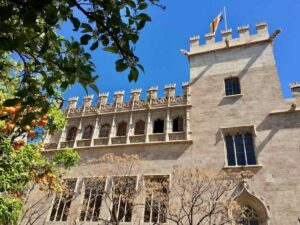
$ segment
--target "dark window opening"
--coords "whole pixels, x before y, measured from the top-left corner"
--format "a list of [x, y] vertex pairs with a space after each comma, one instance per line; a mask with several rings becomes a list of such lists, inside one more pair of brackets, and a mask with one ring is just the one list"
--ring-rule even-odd
[[183, 130], [183, 119], [182, 117], [178, 117], [174, 119], [173, 122], [173, 127], [172, 131], [175, 132], [182, 132]]
[[126, 136], [127, 130], [127, 123], [123, 121], [124, 122], [119, 123], [117, 127], [117, 132], [116, 136]]
[[141, 120], [139, 120], [135, 125], [135, 129], [134, 134], [137, 135], [143, 135], [145, 132], [145, 122]]
[[94, 126], [90, 125], [86, 127], [85, 127], [82, 137], [82, 139], [91, 139], [92, 137], [93, 131], [93, 127]]
[[99, 137], [108, 137], [110, 132], [110, 125], [106, 123], [107, 124], [102, 125], [100, 130]]
[[225, 79], [225, 88], [226, 96], [235, 95], [236, 95], [241, 93], [240, 86], [239, 78], [227, 78], [229, 79]]
[[77, 132], [77, 128], [75, 127], [71, 127], [68, 132], [68, 134], [66, 140], [68, 141], [75, 140], [75, 139]]
[[225, 141], [227, 153], [227, 161], [229, 166], [234, 166], [241, 165], [239, 166], [250, 165], [256, 165], [256, 160], [254, 146], [253, 139], [253, 135], [248, 132], [244, 134], [238, 133], [234, 134], [236, 135], [228, 134], [225, 137]]
[[153, 133], [164, 133], [164, 120], [158, 119], [154, 121]]

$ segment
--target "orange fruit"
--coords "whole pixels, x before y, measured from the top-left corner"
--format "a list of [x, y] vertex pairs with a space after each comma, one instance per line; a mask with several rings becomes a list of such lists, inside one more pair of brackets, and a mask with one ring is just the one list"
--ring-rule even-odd
[[12, 130], [14, 128], [14, 124], [12, 123], [8, 123], [6, 126], [7, 131], [8, 130]]
[[44, 115], [40, 118], [43, 120], [47, 120], [48, 118], [48, 116], [46, 115]]
[[7, 111], [10, 113], [15, 113], [16, 111], [14, 107], [8, 107]]
[[33, 119], [31, 122], [32, 125], [36, 125], [37, 123], [37, 121]]
[[17, 103], [14, 107], [17, 112], [21, 107], [21, 103]]
[[27, 131], [28, 131], [32, 128], [28, 125], [27, 125], [22, 128]]

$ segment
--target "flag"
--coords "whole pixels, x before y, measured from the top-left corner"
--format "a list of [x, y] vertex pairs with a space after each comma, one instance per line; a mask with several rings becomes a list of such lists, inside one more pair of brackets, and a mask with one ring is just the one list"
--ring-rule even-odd
[[223, 19], [223, 12], [222, 12], [211, 22], [210, 27], [210, 31], [211, 33], [215, 33], [217, 29], [219, 24]]

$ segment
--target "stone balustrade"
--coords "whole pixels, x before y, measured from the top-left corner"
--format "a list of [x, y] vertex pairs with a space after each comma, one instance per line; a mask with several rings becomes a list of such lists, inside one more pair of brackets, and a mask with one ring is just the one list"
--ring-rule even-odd
[[64, 142], [60, 142], [60, 148], [73, 148], [74, 146], [75, 141], [62, 141]]

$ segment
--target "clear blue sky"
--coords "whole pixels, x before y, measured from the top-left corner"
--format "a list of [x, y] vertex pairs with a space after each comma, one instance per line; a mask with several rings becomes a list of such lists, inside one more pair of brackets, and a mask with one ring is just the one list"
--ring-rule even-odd
[[[225, 5], [227, 11], [228, 27], [233, 29], [234, 36], [236, 36], [238, 26], [250, 24], [250, 33], [254, 31], [256, 22], [268, 21], [270, 33], [274, 32], [276, 28], [281, 28], [283, 32], [275, 39], [274, 52], [283, 91], [285, 97], [291, 97], [289, 83], [296, 81], [300, 81], [299, 71], [300, 61], [299, 55], [300, 49], [299, 39], [300, 35], [300, 0], [183, 0], [163, 0], [164, 5], [168, 8], [164, 11], [158, 8], [152, 8], [147, 11], [152, 16], [152, 20], [141, 32], [141, 37], [136, 47], [136, 53], [140, 58], [145, 69], [145, 73], [141, 74], [138, 81], [129, 83], [127, 77], [127, 73], [119, 73], [115, 72], [115, 66], [114, 62], [116, 58], [113, 54], [107, 53], [99, 49], [92, 52], [93, 61], [96, 65], [96, 70], [100, 77], [97, 84], [101, 92], [110, 92], [109, 101], [112, 101], [114, 91], [121, 90], [125, 90], [125, 99], [129, 99], [130, 91], [133, 88], [143, 88], [143, 97], [146, 97], [146, 91], [149, 86], [159, 86], [159, 95], [163, 96], [164, 84], [177, 83], [177, 90], [180, 94], [181, 83], [189, 80], [189, 66], [187, 58], [180, 53], [180, 49], [189, 49], [189, 37], [193, 35], [200, 35], [200, 39], [204, 40], [204, 34], [209, 33], [209, 25], [212, 20], [222, 9]], [[85, 94], [83, 89], [76, 84], [72, 89], [67, 91], [64, 96], [67, 99], [73, 96], [78, 96], [82, 99]], [[73, 33], [70, 25], [66, 24], [61, 34], [68, 36]], [[224, 29], [224, 22], [221, 22], [218, 32]], [[94, 96], [95, 102], [98, 96]], [[91, 91], [90, 94], [96, 94]]]

